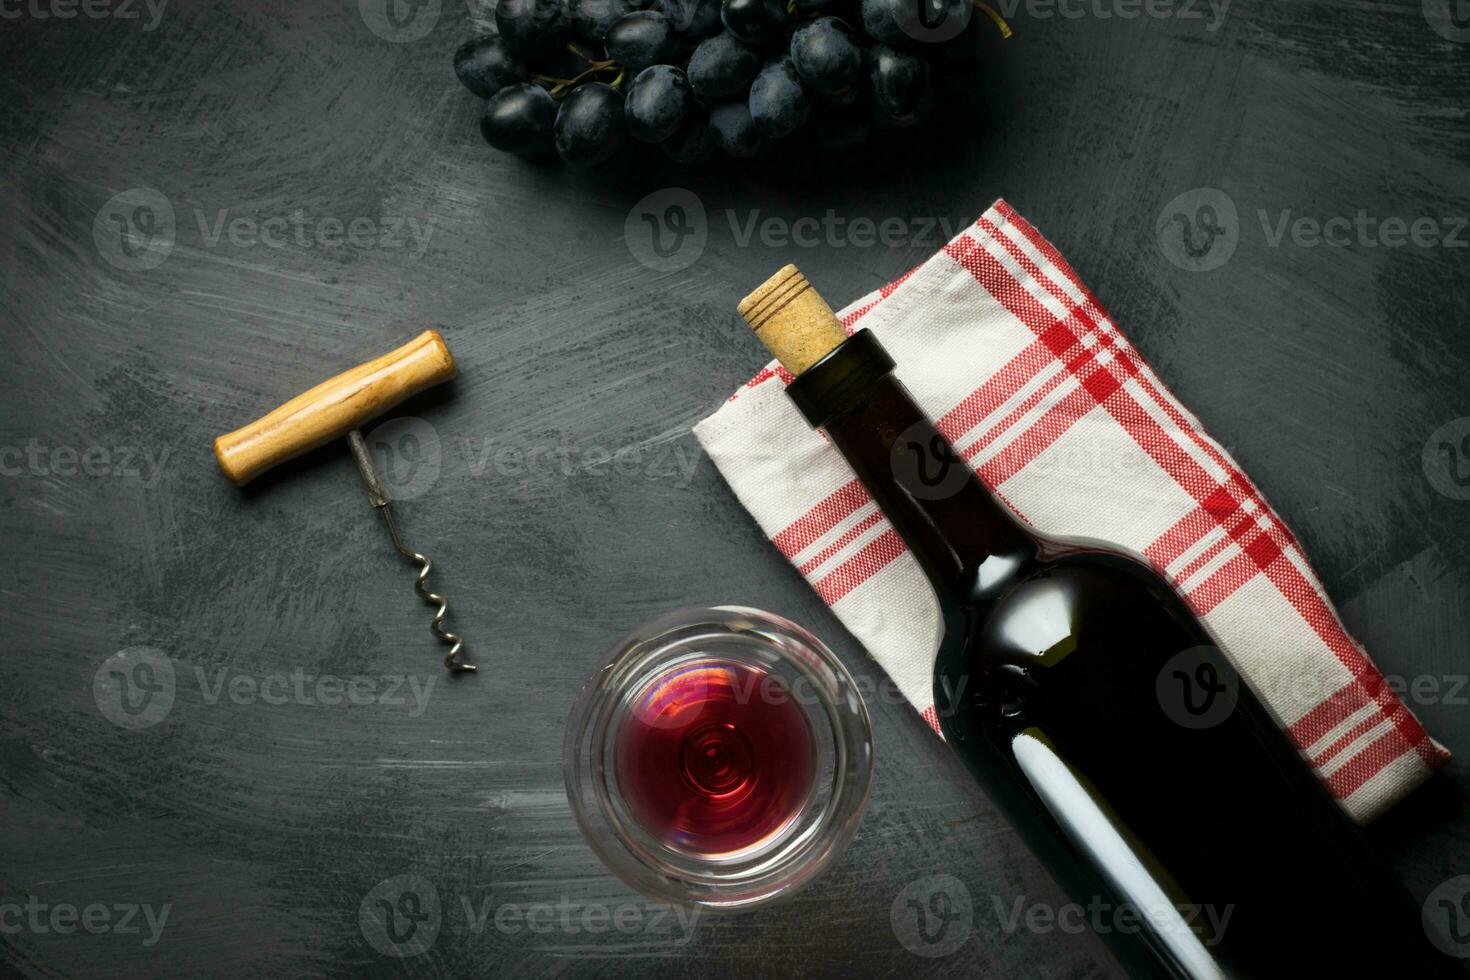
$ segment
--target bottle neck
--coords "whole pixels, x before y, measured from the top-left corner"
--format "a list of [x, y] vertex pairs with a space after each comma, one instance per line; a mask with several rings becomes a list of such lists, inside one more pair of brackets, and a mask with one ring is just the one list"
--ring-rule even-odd
[[1038, 539], [995, 498], [892, 373], [893, 362], [869, 332], [861, 331], [801, 375], [788, 390], [810, 422], [823, 428], [918, 561], [937, 593], [960, 599], [978, 599], [1037, 553]]

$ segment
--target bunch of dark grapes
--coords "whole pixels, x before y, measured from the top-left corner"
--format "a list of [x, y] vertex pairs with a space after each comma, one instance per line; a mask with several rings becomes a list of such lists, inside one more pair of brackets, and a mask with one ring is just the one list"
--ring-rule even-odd
[[558, 157], [577, 168], [613, 165], [631, 156], [637, 143], [656, 145], [676, 163], [693, 163], [718, 150], [740, 160], [762, 155], [807, 126], [823, 147], [839, 150], [860, 146], [875, 129], [904, 129], [921, 125], [931, 112], [939, 75], [968, 67], [976, 58], [983, 11], [1007, 30], [983, 0], [497, 0], [494, 31], [465, 43], [455, 54], [455, 72], [464, 85], [487, 102], [480, 124], [485, 139], [497, 149], [530, 158]]

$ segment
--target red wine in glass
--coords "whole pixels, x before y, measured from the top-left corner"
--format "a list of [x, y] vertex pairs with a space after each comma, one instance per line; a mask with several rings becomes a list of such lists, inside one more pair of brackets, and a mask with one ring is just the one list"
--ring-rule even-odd
[[795, 894], [835, 861], [852, 838], [865, 806], [872, 775], [871, 726], [855, 682], [832, 652], [806, 629], [780, 616], [747, 607], [723, 606], [677, 610], [644, 624], [623, 640], [583, 687], [572, 708], [564, 744], [564, 772], [571, 809], [589, 845], [624, 882], [658, 900], [726, 910], [750, 908]]
[[735, 854], [765, 845], [789, 828], [812, 792], [815, 767], [814, 737], [804, 712], [783, 680], [757, 666], [731, 660], [696, 660], [655, 677], [635, 696], [617, 737], [615, 752], [617, 781], [630, 812], [649, 834], [667, 847], [708, 856]]

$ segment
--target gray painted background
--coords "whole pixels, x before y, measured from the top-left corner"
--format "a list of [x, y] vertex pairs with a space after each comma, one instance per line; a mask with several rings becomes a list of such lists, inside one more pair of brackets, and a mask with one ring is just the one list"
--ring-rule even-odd
[[[877, 670], [744, 514], [687, 432], [765, 360], [732, 308], [750, 287], [793, 258], [837, 302], [894, 279], [942, 243], [926, 219], [963, 224], [1003, 194], [1062, 249], [1174, 391], [1237, 456], [1299, 535], [1350, 626], [1388, 674], [1422, 681], [1414, 710], [1460, 758], [1372, 831], [1417, 900], [1470, 867], [1470, 689], [1470, 499], [1453, 477], [1470, 473], [1470, 291], [1469, 23], [1446, 3], [1253, 0], [1125, 20], [1128, 2], [1017, 8], [1013, 41], [987, 43], [984, 67], [933, 131], [885, 156], [682, 173], [651, 165], [613, 182], [523, 165], [486, 148], [448, 60], [479, 14], [459, 0], [405, 6], [395, 29], [377, 0], [187, 2], [7, 0], [0, 7], [0, 305], [0, 464], [0, 913], [39, 918], [0, 933], [6, 971], [35, 976], [702, 975], [1112, 977], [1117, 973], [1094, 936], [1003, 930], [997, 910], [1064, 899], [907, 706], [872, 703], [880, 759], [872, 804], [855, 844], [835, 871], [780, 911], [684, 921], [660, 916], [605, 873], [577, 836], [561, 789], [560, 730], [575, 690], [616, 638], [649, 616], [689, 602], [757, 604], [808, 624], [869, 682]], [[462, 368], [458, 382], [407, 404], [383, 440], [420, 459], [397, 511], [409, 543], [430, 553], [479, 677], [445, 678], [407, 567], [393, 556], [340, 445], [322, 450], [242, 493], [218, 474], [211, 438], [432, 324], [443, 331]], [[703, 249], [686, 268], [661, 273], [635, 260], [638, 200], [673, 185], [695, 192], [708, 218]], [[749, 221], [826, 216], [917, 219], [898, 247], [781, 244], [743, 235]], [[108, 658], [142, 646], [175, 668], [170, 711], [147, 728], [118, 726]], [[396, 960], [371, 914], [378, 884], [400, 874], [439, 908], [439, 932], [418, 956]], [[932, 960], [892, 911], [954, 874], [972, 914], [951, 924], [957, 952]], [[1236, 209], [1207, 271], [1195, 271], [1165, 205], [1197, 187], [1220, 190]], [[1432, 221], [1420, 243], [1392, 245], [1376, 230], [1336, 247], [1291, 232], [1295, 220], [1358, 216]], [[407, 678], [429, 694], [400, 704], [316, 704], [315, 678]], [[160, 194], [176, 221], [140, 258], [119, 250], [144, 241], [137, 192]], [[315, 238], [360, 219], [355, 243]], [[622, 449], [620, 471], [596, 462]]]

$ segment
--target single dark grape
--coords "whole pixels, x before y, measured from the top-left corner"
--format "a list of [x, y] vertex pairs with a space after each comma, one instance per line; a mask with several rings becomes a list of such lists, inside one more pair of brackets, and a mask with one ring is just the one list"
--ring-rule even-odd
[[697, 162], [708, 157], [713, 146], [708, 113], [696, 106], [687, 116], [676, 132], [659, 145], [661, 150], [671, 159], [678, 163], [685, 164]]
[[541, 156], [550, 152], [553, 146], [553, 128], [557, 115], [556, 103], [545, 89], [532, 83], [518, 83], [503, 87], [488, 99], [480, 124], [482, 134], [489, 144], [500, 150], [527, 157]]
[[571, 22], [560, 0], [497, 0], [495, 7], [495, 18], [501, 37], [512, 52], [527, 59], [545, 55], [561, 46], [570, 34]]
[[920, 6], [916, 9], [910, 0], [909, 13], [918, 26], [909, 28], [919, 41], [937, 46], [954, 40], [964, 34], [978, 19], [972, 0], [920, 0]]
[[655, 11], [665, 16], [673, 27], [676, 32], [682, 33], [686, 28], [693, 15], [693, 0], [652, 0], [643, 5], [643, 9]]
[[454, 72], [467, 89], [482, 98], [488, 98], [502, 87], [524, 81], [529, 77], [528, 67], [523, 59], [512, 53], [499, 36], [485, 35], [467, 42], [456, 51], [454, 58]]
[[789, 57], [784, 56], [766, 63], [751, 85], [748, 103], [751, 116], [757, 129], [766, 137], [779, 138], [788, 135], [804, 124], [811, 112], [812, 96], [802, 81]]
[[678, 35], [669, 19], [656, 11], [638, 11], [623, 16], [613, 23], [606, 34], [605, 45], [608, 58], [618, 62], [629, 74], [635, 74], [652, 65], [673, 61], [678, 53], [680, 44]]
[[635, 77], [626, 94], [626, 113], [629, 131], [634, 138], [646, 142], [657, 143], [669, 138], [681, 125], [694, 103], [694, 95], [684, 71], [670, 65], [655, 65], [645, 69]]
[[932, 107], [933, 99], [928, 62], [921, 56], [875, 44], [869, 51], [869, 79], [874, 119], [885, 125], [900, 127], [910, 127], [922, 122]]
[[604, 43], [607, 31], [617, 19], [642, 8], [641, 0], [567, 0], [568, 13], [575, 35], [599, 47]]
[[742, 43], [729, 33], [723, 33], [702, 41], [696, 48], [688, 65], [688, 76], [694, 90], [701, 98], [714, 99], [735, 95], [743, 90], [761, 69], [762, 59], [759, 53]]
[[722, 5], [721, 0], [694, 0], [695, 6], [688, 27], [684, 29], [685, 42], [695, 42], [715, 35], [724, 29], [721, 14]]
[[864, 30], [874, 39], [889, 45], [924, 43], [939, 44], [953, 39], [964, 31], [972, 17], [973, 11], [971, 0], [861, 0], [861, 17]]
[[663, 13], [683, 36], [686, 43], [695, 42], [719, 32], [723, 27], [720, 17], [722, 0], [653, 0], [645, 8]]
[[903, 43], [910, 40], [899, 25], [905, 15], [903, 9], [905, 5], [915, 2], [915, 0], [861, 0], [861, 11], [862, 29], [874, 40], [891, 45]]
[[850, 97], [861, 89], [864, 80], [863, 67], [863, 50], [856, 41], [853, 30], [845, 21], [833, 16], [822, 16], [800, 27], [793, 36], [790, 48], [791, 59], [802, 80], [816, 92], [835, 101], [850, 101]]
[[774, 44], [784, 37], [788, 16], [785, 0], [724, 0], [721, 16], [726, 29], [738, 39], [748, 44], [759, 46]]
[[755, 126], [746, 102], [730, 102], [717, 105], [711, 110], [709, 127], [714, 143], [731, 156], [743, 159], [754, 157], [761, 149], [763, 140]]
[[554, 130], [555, 146], [558, 153], [568, 164], [579, 167], [590, 167], [606, 162], [624, 149], [628, 141], [623, 96], [609, 85], [598, 82], [580, 84], [564, 99], [555, 119]]
[[659, 12], [667, 18], [673, 26], [675, 31], [681, 33], [686, 31], [693, 19], [696, 7], [696, 0], [652, 0], [642, 5], [644, 9]]

